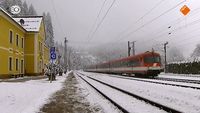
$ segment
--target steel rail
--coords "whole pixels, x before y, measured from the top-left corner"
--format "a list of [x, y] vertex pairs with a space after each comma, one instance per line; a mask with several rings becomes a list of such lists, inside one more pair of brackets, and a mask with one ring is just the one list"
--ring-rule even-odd
[[[188, 88], [200, 90], [200, 87], [191, 86], [176, 84], [166, 83], [154, 81], [150, 81], [152, 80], [141, 78], [143, 79], [137, 78], [137, 79], [133, 77], [127, 77], [119, 75], [114, 76], [116, 75], [107, 75], [109, 76], [117, 78], [119, 78], [131, 80], [140, 81], [150, 83], [160, 84], [165, 85], [176, 86], [186, 88]], [[151, 79], [154, 80], [156, 79]]]
[[98, 89], [94, 86], [91, 84], [86, 80], [84, 78], [77, 74], [80, 78], [88, 84], [99, 93], [105, 98], [108, 100], [115, 106], [124, 113], [129, 113], [127, 110], [115, 102], [111, 99]]
[[[121, 91], [121, 92], [133, 97], [139, 100], [141, 100], [148, 103], [161, 109], [167, 112], [174, 113], [182, 113], [182, 112], [169, 107], [156, 102], [140, 96], [129, 92], [120, 88], [117, 87], [104, 82], [96, 79], [86, 75], [85, 76], [93, 80], [105, 85], [110, 87], [116, 90]], [[83, 75], [85, 74], [80, 74]]]

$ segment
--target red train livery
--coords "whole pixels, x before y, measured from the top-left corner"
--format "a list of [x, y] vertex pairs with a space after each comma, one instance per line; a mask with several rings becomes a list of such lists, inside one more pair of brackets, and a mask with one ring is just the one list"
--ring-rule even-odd
[[144, 53], [128, 57], [115, 60], [107, 62], [100, 64], [92, 65], [85, 68], [84, 71], [93, 72], [107, 73], [118, 74], [135, 74], [135, 76], [139, 76], [148, 77], [152, 76], [153, 77], [158, 75], [163, 69], [161, 63], [161, 58], [159, 54], [154, 52], [146, 52]]

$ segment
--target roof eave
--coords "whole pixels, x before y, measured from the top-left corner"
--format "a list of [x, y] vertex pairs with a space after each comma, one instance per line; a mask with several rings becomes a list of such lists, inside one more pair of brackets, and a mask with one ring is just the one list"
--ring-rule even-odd
[[18, 27], [19, 27], [23, 30], [25, 31], [23, 32], [27, 32], [28, 31], [24, 28], [17, 22], [13, 19], [11, 15], [10, 15], [1, 8], [0, 7], [0, 11], [9, 18], [15, 23], [16, 23]]

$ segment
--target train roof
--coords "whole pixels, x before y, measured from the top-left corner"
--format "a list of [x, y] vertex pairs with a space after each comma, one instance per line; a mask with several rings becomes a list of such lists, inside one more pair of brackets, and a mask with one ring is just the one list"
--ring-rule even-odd
[[149, 51], [142, 53], [135, 55], [134, 55], [127, 57], [122, 58], [114, 60], [113, 60], [106, 62], [98, 64], [95, 65], [98, 65], [107, 64], [120, 61], [124, 61], [136, 58], [143, 56], [146, 56], [154, 54], [155, 55], [159, 55], [159, 53], [154, 52], [150, 52]]

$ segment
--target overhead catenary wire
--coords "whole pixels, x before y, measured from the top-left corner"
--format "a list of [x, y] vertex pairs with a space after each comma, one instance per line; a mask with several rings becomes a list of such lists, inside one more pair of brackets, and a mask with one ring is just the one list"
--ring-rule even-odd
[[[177, 7], [186, 1], [186, 0], [183, 1], [178, 3], [179, 3], [174, 6], [161, 14], [150, 21], [148, 22], [152, 22], [156, 20], [165, 14], [176, 8]], [[190, 14], [190, 15], [193, 13], [196, 14], [197, 12], [194, 11], [196, 11], [199, 10], [200, 8], [198, 8], [194, 10]], [[151, 24], [147, 22], [147, 23], [145, 23], [145, 25], [139, 27], [142, 27], [142, 28], [145, 27], [146, 25]], [[181, 18], [179, 18], [173, 21], [172, 22], [175, 22], [178, 21], [179, 24], [179, 19], [181, 19]], [[118, 39], [118, 40], [114, 40], [116, 42], [121, 40], [121, 38]], [[110, 43], [111, 41], [108, 42], [104, 44], [107, 44]], [[138, 32], [141, 28], [138, 28]], [[112, 43], [113, 43], [113, 39], [112, 39]], [[167, 24], [165, 26], [167, 26]], [[126, 36], [125, 38], [127, 38]], [[159, 3], [156, 3], [159, 4]], [[143, 37], [140, 37], [143, 38]], [[161, 30], [159, 29], [159, 30]], [[150, 11], [149, 12], [150, 12]], [[170, 22], [171, 23], [171, 22]], [[168, 24], [169, 24], [169, 23]], [[136, 31], [135, 31], [136, 32]], [[156, 32], [157, 33], [157, 32]], [[123, 38], [123, 37], [122, 37]]]
[[[182, 17], [181, 17], [177, 19], [172, 21], [173, 22], [170, 22], [167, 24], [163, 26], [164, 28], [165, 26], [165, 30], [167, 28], [170, 26], [171, 27], [179, 23], [185, 19]], [[157, 41], [154, 39], [157, 39], [165, 36], [162, 35], [168, 35], [166, 36], [170, 35], [168, 34], [169, 32], [165, 32], [155, 37], [151, 38], [150, 39], [141, 41], [139, 39], [138, 43], [144, 43], [148, 41]], [[191, 11], [190, 15], [189, 15], [191, 18], [197, 14], [199, 14], [200, 12], [199, 13], [200, 7], [197, 8]], [[173, 31], [173, 35], [175, 33], [174, 31], [178, 31], [184, 28], [186, 28], [186, 27], [183, 26], [187, 26], [187, 29], [189, 27], [193, 24], [187, 24], [185, 25], [173, 30]], [[196, 29], [195, 29], [186, 33], [180, 34], [181, 35], [177, 35], [180, 36], [187, 34], [188, 36], [188, 33], [191, 33], [200, 29], [198, 28]], [[161, 29], [162, 27], [159, 28], [160, 30], [158, 32], [152, 33], [154, 34], [158, 34], [160, 32], [164, 30], [164, 29]], [[177, 37], [177, 36], [172, 36], [174, 37], [170, 36], [170, 38]], [[195, 21], [193, 22], [190, 23], [196, 24]], [[144, 36], [140, 37], [142, 38], [146, 37]], [[174, 24], [169, 24], [171, 23], [176, 23]], [[198, 20], [196, 22], [199, 23]], [[151, 34], [147, 35], [148, 36]], [[171, 32], [172, 32], [171, 30], [170, 33]], [[176, 22], [177, 21], [179, 22]]]
[[102, 12], [103, 8], [105, 5], [107, 0], [104, 0], [104, 1], [100, 9], [96, 18], [94, 22], [88, 35], [88, 39], [89, 38], [91, 33], [92, 33], [93, 29], [95, 26], [98, 20], [100, 15]]
[[148, 11], [143, 15], [140, 17], [129, 26], [124, 30], [118, 34], [118, 37], [122, 37], [120, 36], [122, 35], [127, 31], [133, 27], [131, 26], [133, 26], [139, 22], [145, 17], [148, 15], [155, 9], [159, 6], [162, 4], [160, 3], [162, 3], [166, 0], [161, 0], [156, 4]]
[[[58, 20], [60, 20], [56, 17], [58, 17], [56, 7], [55, 9], [55, 5], [54, 0], [50, 0], [52, 4], [55, 15], [55, 18]], [[65, 35], [62, 25], [61, 27], [60, 21], [58, 21], [57, 22], [60, 28], [63, 35], [64, 37]]]
[[[200, 21], [200, 19], [196, 20], [188, 24], [182, 26], [171, 31], [172, 32], [180, 30], [186, 27], [186, 26], [189, 27], [193, 25], [198, 24]], [[161, 36], [165, 34], [170, 35], [166, 32], [156, 37], [146, 40], [147, 41], [142, 41], [143, 43], [148, 41], [158, 39], [163, 37]], [[198, 30], [197, 28], [196, 30]]]
[[185, 2], [187, 0], [183, 0], [185, 1], [182, 1], [177, 4], [171, 8], [162, 13], [158, 16], [154, 18], [140, 26], [136, 29], [130, 32], [125, 36], [120, 38], [117, 40], [115, 41], [118, 41], [122, 39], [122, 38], [126, 38], [133, 34], [134, 33], [135, 33], [141, 29], [145, 27], [145, 26], [150, 24], [156, 20], [169, 12], [177, 7]]
[[109, 12], [113, 6], [116, 1], [117, 0], [113, 0], [112, 4], [110, 6], [101, 20], [98, 24], [96, 28], [92, 34], [90, 38], [89, 36], [88, 42], [91, 41], [95, 34], [98, 30], [102, 24]]

